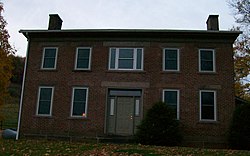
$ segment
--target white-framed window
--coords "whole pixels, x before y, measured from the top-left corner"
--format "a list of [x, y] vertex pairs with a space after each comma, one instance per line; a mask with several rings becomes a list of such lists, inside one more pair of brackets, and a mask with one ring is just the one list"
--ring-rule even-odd
[[51, 70], [56, 69], [57, 58], [58, 48], [56, 47], [45, 47], [43, 50], [42, 66], [41, 69], [46, 69]]
[[143, 48], [110, 48], [109, 61], [109, 70], [143, 70]]
[[85, 118], [87, 117], [87, 113], [88, 97], [88, 88], [86, 87], [73, 87], [72, 96], [71, 113], [71, 117], [81, 117]]
[[216, 98], [216, 91], [210, 90], [200, 90], [200, 103], [199, 101], [200, 105], [200, 120], [203, 121], [215, 121], [217, 120], [216, 111], [217, 110], [216, 105], [217, 107]]
[[37, 106], [36, 115], [43, 116], [51, 116], [52, 114], [52, 107], [54, 91], [54, 87], [52, 86], [40, 86], [39, 89], [38, 95]]
[[75, 66], [75, 70], [90, 70], [91, 62], [91, 60], [92, 48], [88, 47], [78, 47], [76, 50]]
[[213, 49], [199, 49], [199, 71], [202, 72], [215, 72], [215, 50]]
[[164, 89], [163, 92], [163, 102], [167, 104], [169, 107], [173, 109], [176, 114], [176, 119], [179, 120], [179, 93], [180, 91], [176, 89]]
[[179, 49], [173, 48], [164, 48], [163, 51], [163, 71], [179, 71]]

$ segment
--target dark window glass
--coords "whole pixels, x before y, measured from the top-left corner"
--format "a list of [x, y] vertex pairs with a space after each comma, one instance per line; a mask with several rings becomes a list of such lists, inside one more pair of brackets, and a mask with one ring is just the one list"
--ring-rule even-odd
[[165, 61], [165, 70], [178, 70], [178, 50], [172, 49], [166, 49], [165, 52], [165, 59], [164, 57]]
[[177, 108], [178, 96], [178, 92], [176, 91], [164, 91], [164, 101], [169, 107], [173, 109], [176, 114], [176, 119], [177, 117]]
[[213, 56], [214, 58], [213, 54], [214, 55], [212, 50], [200, 50], [200, 70], [203, 71], [213, 71], [214, 69]]
[[43, 115], [48, 115], [50, 114], [50, 110], [52, 97], [52, 88], [40, 88], [39, 102], [38, 109], [38, 114]]
[[116, 49], [111, 49], [111, 53], [110, 60], [111, 58], [110, 63], [110, 67], [111, 69], [115, 69], [115, 65], [116, 53]]
[[137, 49], [137, 59], [136, 63], [137, 63], [136, 69], [142, 69], [142, 49]]
[[80, 49], [79, 47], [78, 52], [77, 59], [77, 63], [76, 68], [85, 69], [89, 69], [90, 57], [90, 49]]
[[57, 49], [55, 48], [45, 48], [44, 53], [43, 64], [43, 68], [55, 68], [56, 55]]
[[214, 100], [215, 97], [214, 92], [201, 92], [201, 119], [209, 120], [213, 120], [215, 119], [215, 115], [214, 108], [215, 107]]
[[86, 112], [85, 107], [86, 109], [86, 103], [87, 89], [74, 89], [73, 105], [72, 117], [73, 116], [84, 116], [84, 117], [86, 116]]

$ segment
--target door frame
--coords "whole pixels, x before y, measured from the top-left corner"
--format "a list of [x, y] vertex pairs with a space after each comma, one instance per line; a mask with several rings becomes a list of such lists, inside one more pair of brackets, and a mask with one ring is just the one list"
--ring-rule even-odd
[[[118, 88], [110, 87], [112, 88], [107, 88], [106, 97], [105, 115], [104, 128], [104, 134], [109, 135], [120, 135], [115, 133], [117, 132], [111, 133], [109, 131], [109, 124], [110, 100], [113, 97], [115, 99], [115, 103], [116, 103], [118, 97], [133, 97], [134, 101], [133, 106], [134, 104], [133, 115], [133, 134], [131, 135], [134, 135], [136, 129], [135, 129], [139, 122], [138, 121], [138, 120], [141, 121], [143, 117], [143, 89], [139, 88]], [[128, 91], [130, 92], [128, 95], [119, 95], [113, 96], [115, 95], [110, 95], [110, 91], [112, 90], [121, 91]], [[139, 99], [139, 115], [137, 116], [135, 116], [135, 110], [136, 100]], [[138, 96], [134, 96], [130, 94], [131, 92], [130, 91], [139, 91], [140, 93], [140, 95]], [[117, 116], [115, 116], [115, 125], [117, 121]], [[117, 110], [116, 104], [115, 104], [115, 112], [116, 114], [116, 108]], [[135, 121], [135, 117], [137, 118]], [[136, 121], [138, 122], [135, 122]]]

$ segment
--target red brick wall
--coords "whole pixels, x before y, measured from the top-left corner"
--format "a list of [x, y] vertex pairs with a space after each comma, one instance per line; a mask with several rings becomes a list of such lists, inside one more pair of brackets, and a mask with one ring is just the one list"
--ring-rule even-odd
[[[75, 41], [71, 39], [62, 41], [47, 42], [32, 40], [30, 44], [28, 59], [27, 73], [25, 83], [21, 124], [21, 135], [28, 134], [38, 134], [73, 135], [90, 135], [94, 136], [103, 134], [105, 127], [105, 108], [107, 100], [107, 96], [108, 82], [134, 82], [143, 84], [138, 89], [143, 89], [143, 108], [144, 114], [155, 102], [162, 101], [162, 89], [180, 89], [180, 120], [184, 135], [189, 139], [195, 139], [200, 136], [204, 139], [212, 137], [225, 139], [225, 136], [234, 107], [233, 76], [233, 68], [232, 49], [231, 44], [219, 42], [203, 42], [201, 41], [172, 43], [170, 42], [138, 42], [124, 43], [121, 47], [144, 47], [144, 70], [141, 72], [117, 72], [108, 70], [109, 50], [110, 47], [118, 47], [114, 41], [110, 46], [101, 41]], [[199, 121], [199, 89], [209, 89], [217, 91], [217, 122], [212, 122], [208, 123]], [[88, 119], [76, 119], [70, 118], [71, 97], [73, 86], [85, 86], [89, 87], [88, 109]], [[55, 86], [52, 113], [52, 117], [40, 117], [36, 116], [38, 89], [39, 85], [51, 85]], [[208, 74], [198, 72], [198, 48], [211, 48], [216, 50], [216, 73]], [[162, 62], [163, 48], [180, 48], [180, 72], [162, 72]], [[74, 71], [75, 52], [77, 47], [92, 47], [92, 56], [91, 71]], [[42, 59], [43, 47], [48, 47], [53, 46], [58, 47], [57, 69], [54, 71], [45, 71], [40, 69]], [[137, 88], [134, 84], [127, 83], [124, 85], [121, 84], [120, 88]]]

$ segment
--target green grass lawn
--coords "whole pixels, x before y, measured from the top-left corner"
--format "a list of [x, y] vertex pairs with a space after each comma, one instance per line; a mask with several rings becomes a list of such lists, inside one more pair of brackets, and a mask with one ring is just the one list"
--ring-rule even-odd
[[0, 156], [13, 155], [27, 155], [25, 156], [32, 155], [36, 156], [43, 155], [102, 155], [112, 155], [116, 156], [131, 155], [137, 156], [141, 155], [146, 156], [171, 155], [188, 156], [222, 156], [228, 155], [250, 156], [250, 151], [225, 150], [192, 148], [182, 147], [170, 147], [150, 146], [127, 144], [93, 144], [76, 142], [60, 141], [35, 140], [20, 140], [16, 141], [12, 140], [6, 140], [0, 139]]

